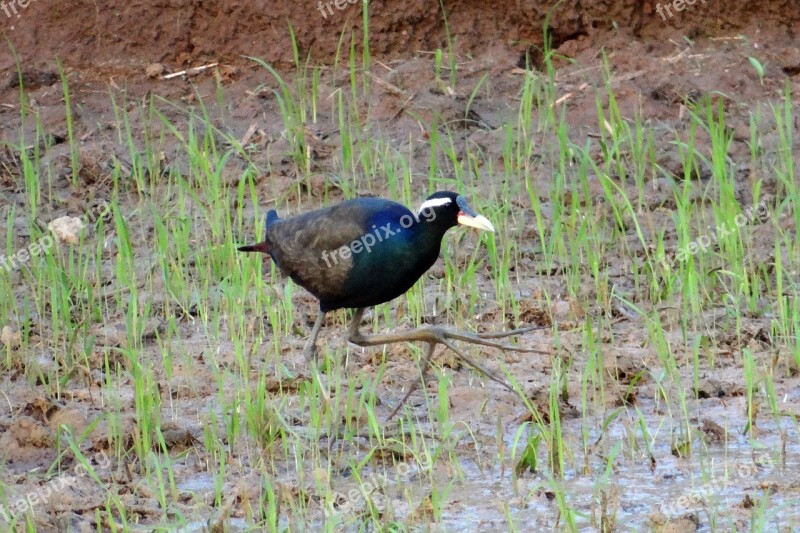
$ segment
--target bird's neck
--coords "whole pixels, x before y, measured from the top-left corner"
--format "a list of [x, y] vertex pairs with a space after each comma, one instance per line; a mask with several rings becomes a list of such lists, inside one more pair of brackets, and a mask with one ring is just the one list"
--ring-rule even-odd
[[420, 253], [428, 252], [438, 256], [439, 251], [444, 234], [450, 229], [451, 225], [437, 224], [436, 221], [428, 222], [422, 219], [410, 228], [413, 233], [413, 240]]

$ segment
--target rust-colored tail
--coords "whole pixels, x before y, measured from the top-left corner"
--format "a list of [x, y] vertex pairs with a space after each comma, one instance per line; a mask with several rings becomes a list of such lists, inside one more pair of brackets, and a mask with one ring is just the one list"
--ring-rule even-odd
[[264, 241], [258, 244], [242, 246], [238, 248], [238, 251], [243, 252], [258, 252], [266, 254], [270, 253], [270, 247], [268, 241]]
[[237, 249], [241, 252], [257, 252], [266, 254], [270, 254], [270, 246], [266, 236], [266, 228], [278, 221], [279, 219], [276, 210], [271, 210], [266, 214], [265, 229], [265, 240], [257, 244], [242, 246]]

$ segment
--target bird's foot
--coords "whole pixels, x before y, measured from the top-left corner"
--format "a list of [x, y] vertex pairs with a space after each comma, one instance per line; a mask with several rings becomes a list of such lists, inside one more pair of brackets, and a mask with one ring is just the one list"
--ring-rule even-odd
[[496, 348], [502, 350], [519, 352], [547, 354], [539, 350], [512, 345], [494, 342], [495, 339], [508, 338], [539, 329], [545, 329], [542, 327], [531, 327], [519, 328], [504, 332], [494, 332], [478, 333], [466, 332], [439, 327], [431, 327], [427, 328], [421, 328], [429, 330], [438, 343], [447, 344], [445, 340], [456, 340], [478, 345]]
[[[458, 341], [510, 351], [547, 354], [539, 350], [495, 342], [496, 339], [507, 338], [538, 329], [543, 327], [526, 327], [498, 333], [477, 333], [465, 332], [437, 326], [431, 327], [425, 327], [398, 334], [364, 336], [358, 329], [358, 321], [354, 321], [351, 325], [348, 341], [363, 347], [415, 341], [428, 343], [429, 347], [428, 354], [425, 359], [426, 369], [430, 364], [430, 358], [436, 345], [440, 343], [455, 353], [460, 359], [487, 378], [499, 384], [511, 392], [517, 392], [513, 387], [474, 361], [455, 345], [453, 341]], [[417, 387], [413, 386], [405, 397], [389, 416], [390, 421]]]

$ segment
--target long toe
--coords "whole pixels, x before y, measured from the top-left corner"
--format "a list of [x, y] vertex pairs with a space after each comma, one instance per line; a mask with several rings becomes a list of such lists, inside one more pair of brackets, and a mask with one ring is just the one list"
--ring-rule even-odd
[[518, 335], [533, 331], [541, 330], [550, 328], [548, 326], [526, 326], [528, 327], [519, 328], [503, 332], [487, 332], [474, 334], [478, 337], [484, 339], [495, 339]]
[[487, 339], [500, 338], [506, 337], [510, 335], [500, 335], [492, 334], [486, 337], [477, 334], [446, 330], [441, 334], [446, 338], [494, 348], [502, 350], [531, 353], [544, 353], [534, 349], [527, 348], [495, 342]]

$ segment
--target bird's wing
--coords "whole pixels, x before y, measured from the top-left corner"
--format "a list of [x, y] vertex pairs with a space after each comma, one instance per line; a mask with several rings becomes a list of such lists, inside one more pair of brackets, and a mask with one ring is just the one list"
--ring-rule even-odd
[[349, 245], [371, 231], [370, 220], [385, 207], [399, 204], [375, 200], [368, 202], [347, 202], [294, 217], [277, 221], [270, 225], [267, 233], [271, 246], [271, 254], [281, 270], [321, 300], [334, 300], [339, 298], [353, 264], [353, 256], [343, 257], [339, 249]]

